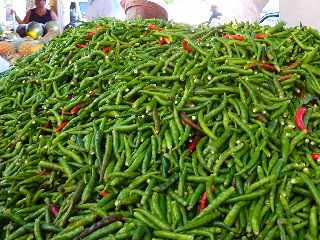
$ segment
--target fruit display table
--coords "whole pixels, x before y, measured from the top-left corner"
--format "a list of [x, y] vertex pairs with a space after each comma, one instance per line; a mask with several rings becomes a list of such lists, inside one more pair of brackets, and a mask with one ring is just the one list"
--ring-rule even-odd
[[14, 39], [6, 39], [0, 40], [0, 56], [11, 62], [15, 61], [15, 60], [28, 55], [39, 50], [44, 46], [44, 42], [41, 40], [33, 40], [26, 38], [18, 38]]
[[56, 37], [60, 33], [58, 22], [50, 21], [44, 25], [34, 22], [27, 24], [20, 24], [14, 31], [7, 30], [3, 26], [2, 31], [0, 28], [0, 56], [12, 62], [13, 61], [21, 57], [26, 56], [41, 49], [45, 43], [49, 42], [52, 38]]

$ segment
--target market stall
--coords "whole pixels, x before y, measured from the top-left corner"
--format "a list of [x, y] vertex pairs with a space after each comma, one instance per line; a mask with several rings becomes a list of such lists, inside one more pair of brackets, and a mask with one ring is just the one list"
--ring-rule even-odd
[[[61, 31], [60, 25], [58, 21], [57, 22], [49, 21], [43, 24], [35, 22], [31, 22], [27, 24], [20, 24], [16, 21], [15, 16], [16, 14], [21, 16], [26, 15], [26, 12], [34, 7], [34, 1], [28, 1], [18, 2], [21, 3], [17, 5], [15, 1], [6, 1], [1, 4], [1, 9], [4, 10], [0, 12], [0, 19], [2, 19], [0, 28], [0, 56], [6, 59], [11, 62], [13, 62], [21, 57], [28, 55], [37, 51], [41, 49], [44, 45], [46, 43], [59, 34]], [[50, 9], [53, 9], [53, 11], [57, 11], [58, 6], [56, 1], [50, 1], [49, 3]]]
[[6, 58], [8, 61], [13, 62], [18, 59], [25, 56], [38, 51], [42, 49], [44, 45], [59, 34], [58, 26], [57, 23], [49, 23], [47, 26], [34, 23], [28, 25], [18, 26], [15, 32], [11, 30], [7, 31], [3, 31], [0, 37], [0, 56]]
[[100, 18], [69, 29], [49, 42], [42, 50], [18, 60], [16, 66], [0, 78], [0, 239], [83, 239], [87, 240], [106, 239], [162, 239], [185, 240], [220, 239], [318, 239], [320, 230], [319, 222], [320, 198], [319, 177], [320, 171], [319, 119], [320, 33], [311, 27], [286, 27], [282, 21], [271, 27], [247, 23], [228, 23], [214, 28], [204, 24], [196, 26], [153, 19], [120, 21], [112, 18]]

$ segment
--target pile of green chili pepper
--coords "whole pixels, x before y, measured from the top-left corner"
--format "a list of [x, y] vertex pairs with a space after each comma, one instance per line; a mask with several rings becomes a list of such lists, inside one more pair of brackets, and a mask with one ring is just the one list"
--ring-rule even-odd
[[320, 137], [319, 121], [320, 33], [308, 27], [285, 28], [282, 22], [273, 27], [235, 23], [213, 28], [203, 25], [197, 27], [155, 20], [118, 21], [114, 19], [97, 19], [65, 32], [53, 40], [41, 51], [19, 60], [11, 71], [0, 77], [0, 240], [44, 239], [62, 240], [164, 239], [189, 240], [194, 239], [319, 239], [320, 197]]

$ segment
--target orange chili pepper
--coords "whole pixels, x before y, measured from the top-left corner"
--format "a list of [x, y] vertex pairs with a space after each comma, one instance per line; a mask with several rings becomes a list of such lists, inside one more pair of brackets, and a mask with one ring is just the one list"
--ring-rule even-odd
[[270, 35], [263, 33], [257, 33], [255, 36], [256, 39], [264, 39], [268, 37]]
[[154, 24], [149, 24], [148, 27], [149, 30], [153, 30], [159, 32], [163, 31], [162, 30], [162, 28], [160, 28]]
[[77, 44], [76, 47], [80, 49], [88, 48], [87, 47], [87, 45], [85, 44]]
[[225, 39], [229, 39], [243, 41], [247, 38], [246, 37], [242, 35], [238, 34], [225, 34], [224, 37]]
[[98, 194], [103, 197], [107, 197], [108, 195], [109, 194], [105, 191], [102, 191]]
[[159, 28], [154, 24], [149, 24], [148, 27], [148, 29], [152, 30], [156, 30]]

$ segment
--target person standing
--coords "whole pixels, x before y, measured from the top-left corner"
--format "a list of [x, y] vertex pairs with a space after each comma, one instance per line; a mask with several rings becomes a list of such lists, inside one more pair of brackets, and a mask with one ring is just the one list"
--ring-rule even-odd
[[211, 15], [208, 21], [209, 25], [211, 23], [213, 19], [219, 19], [222, 15], [218, 10], [218, 9], [217, 5], [211, 5], [211, 10], [210, 8], [211, 12]]
[[50, 21], [57, 21], [58, 19], [57, 15], [56, 14], [53, 10], [50, 10], [45, 7], [46, 3], [46, 0], [35, 0], [35, 3], [36, 7], [27, 11], [27, 13], [23, 20], [22, 21], [13, 9], [12, 8], [11, 12], [15, 17], [16, 21], [20, 24], [26, 24], [34, 21], [35, 22], [42, 23], [44, 24]]

